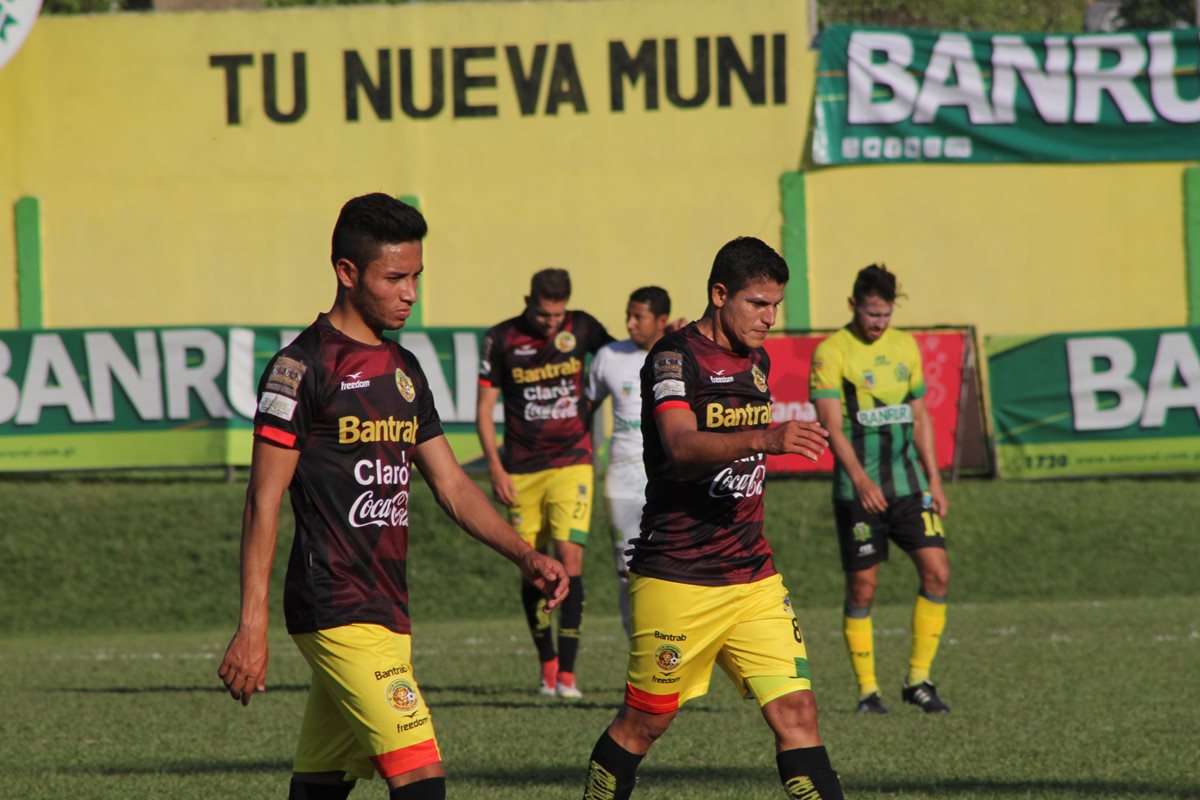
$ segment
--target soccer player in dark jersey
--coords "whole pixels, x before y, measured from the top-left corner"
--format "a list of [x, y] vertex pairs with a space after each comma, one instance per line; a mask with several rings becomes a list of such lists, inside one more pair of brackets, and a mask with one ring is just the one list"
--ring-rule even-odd
[[788, 797], [812, 800], [844, 797], [820, 736], [805, 647], [791, 601], [763, 534], [766, 454], [800, 454], [815, 460], [825, 449], [825, 433], [817, 423], [790, 421], [772, 428], [768, 356], [762, 345], [775, 320], [789, 274], [786, 262], [767, 244], [749, 237], [731, 240], [718, 251], [708, 281], [708, 306], [702, 319], [664, 337], [653, 347], [641, 371], [642, 425], [648, 481], [641, 528], [630, 563], [631, 639], [624, 704], [591, 753], [584, 800], [623, 800], [632, 794], [638, 765], [655, 740], [664, 734], [682, 704], [706, 693], [714, 664], [718, 664], [745, 697], [755, 699], [775, 736], [778, 772]]
[[[583, 555], [590, 526], [593, 480], [590, 422], [582, 396], [585, 358], [613, 340], [600, 322], [586, 312], [566, 309], [572, 291], [568, 272], [551, 267], [533, 274], [524, 312], [491, 328], [484, 337], [480, 364], [476, 427], [485, 456], [496, 500], [509, 508], [510, 522], [528, 544], [543, 551], [551, 545], [570, 577], [570, 591], [560, 611], [557, 652], [549, 616], [540, 609], [540, 591], [526, 581], [521, 586], [522, 603], [540, 662], [542, 694], [571, 698], [581, 697], [574, 673], [584, 606]], [[497, 399], [502, 399], [505, 428], [503, 452], [497, 445], [494, 417]]]
[[312, 670], [312, 682], [297, 747], [289, 796], [293, 800], [334, 800], [347, 797], [357, 780], [378, 773], [388, 782], [391, 800], [442, 800], [445, 796], [444, 772], [431, 718], [413, 671], [406, 573], [409, 515], [409, 486], [413, 468], [419, 469], [441, 506], [468, 533], [518, 564], [526, 580], [548, 595], [547, 607], [560, 603], [569, 585], [561, 564], [527, 546], [496, 513], [491, 503], [459, 466], [443, 434], [427, 381], [414, 355], [383, 336], [383, 330], [402, 328], [417, 298], [426, 223], [419, 211], [385, 194], [372, 194], [350, 200], [342, 209], [333, 233], [332, 260], [338, 287], [333, 306], [271, 360], [260, 382], [251, 471], [242, 526], [240, 622], [217, 672], [233, 697], [248, 705], [254, 693], [266, 690], [268, 590], [281, 497], [289, 489], [297, 527], [283, 591], [287, 629]]
[[857, 274], [849, 304], [853, 317], [849, 324], [820, 343], [813, 355], [810, 390], [821, 422], [828, 430], [835, 458], [834, 511], [845, 578], [844, 633], [859, 691], [859, 713], [887, 713], [876, 680], [871, 610], [881, 561], [887, 560], [889, 538], [908, 554], [915, 566], [921, 583], [912, 614], [912, 643], [908, 676], [900, 694], [903, 700], [931, 713], [949, 713], [950, 707], [940, 698], [929, 674], [945, 624], [949, 567], [942, 520], [949, 510], [937, 466], [932, 425], [924, 399], [925, 387], [919, 349], [911, 334], [888, 327], [897, 295], [896, 277], [882, 265], [869, 265]]

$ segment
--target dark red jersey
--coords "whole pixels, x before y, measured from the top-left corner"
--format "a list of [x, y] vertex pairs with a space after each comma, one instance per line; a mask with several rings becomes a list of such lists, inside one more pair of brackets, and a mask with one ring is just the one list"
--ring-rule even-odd
[[599, 321], [583, 311], [568, 311], [561, 328], [553, 337], [546, 338], [536, 331], [520, 316], [505, 321], [488, 330], [483, 340], [479, 381], [481, 386], [500, 387], [503, 402], [505, 430], [502, 463], [508, 472], [521, 474], [591, 462], [592, 448], [588, 417], [581, 401], [587, 356], [613, 340]]
[[409, 487], [415, 446], [443, 433], [425, 376], [414, 355], [390, 340], [372, 347], [342, 335], [323, 314], [271, 360], [260, 382], [254, 434], [259, 438], [301, 452], [290, 490], [296, 530], [285, 582], [284, 605], [288, 632], [301, 633], [356, 623], [374, 623], [399, 633], [411, 633], [406, 575]]
[[682, 583], [714, 586], [747, 583], [776, 574], [771, 551], [763, 533], [763, 499], [766, 471], [765, 454], [757, 454], [728, 464], [686, 472], [671, 465], [661, 442], [656, 416], [667, 409], [683, 409], [694, 413], [698, 430], [720, 434], [768, 428], [771, 417], [771, 398], [767, 382], [769, 359], [765, 350], [755, 349], [742, 356], [717, 345], [692, 324], [661, 339], [651, 351], [641, 372], [643, 453], [648, 479], [640, 536], [635, 542], [630, 571], [645, 576]]

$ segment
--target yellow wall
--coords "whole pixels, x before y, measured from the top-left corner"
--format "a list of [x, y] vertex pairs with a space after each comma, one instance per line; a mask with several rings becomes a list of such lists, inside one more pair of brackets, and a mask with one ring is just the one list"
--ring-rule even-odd
[[846, 302], [857, 269], [872, 262], [884, 262], [897, 274], [908, 297], [899, 303], [894, 320], [899, 325], [976, 324], [982, 333], [1031, 333], [1112, 328], [1181, 325], [1187, 323], [1182, 198], [1183, 164], [1138, 165], [987, 165], [838, 167], [809, 173], [806, 180], [809, 215], [812, 327], [836, 327], [848, 321]]
[[[798, 166], [811, 94], [814, 54], [808, 50], [804, 4], [771, 0], [610, 0], [606, 2], [439, 4], [240, 12], [44, 17], [19, 56], [0, 73], [0, 103], [23, 109], [13, 134], [21, 143], [15, 176], [0, 170], [0, 203], [8, 209], [21, 193], [43, 200], [46, 326], [200, 323], [294, 324], [307, 322], [333, 298], [327, 243], [339, 206], [349, 196], [373, 190], [417, 195], [432, 225], [426, 253], [425, 322], [431, 325], [487, 325], [518, 311], [531, 272], [547, 265], [567, 266], [575, 277], [575, 302], [620, 329], [625, 298], [634, 287], [656, 281], [671, 291], [680, 313], [699, 315], [704, 305], [703, 281], [716, 248], [733, 235], [752, 234], [777, 243], [781, 221], [776, 185], [780, 173]], [[360, 94], [361, 121], [347, 122], [343, 94], [343, 50], [357, 50], [374, 74], [377, 48], [390, 49], [394, 74], [398, 47], [414, 48], [419, 103], [428, 101], [429, 47], [495, 46], [496, 57], [470, 62], [471, 74], [496, 76], [497, 87], [470, 90], [470, 102], [498, 104], [497, 118], [456, 118], [446, 111], [432, 120], [377, 119]], [[662, 96], [663, 38], [679, 39], [683, 93], [693, 91], [694, 37], [730, 36], [748, 61], [753, 34], [774, 35], [787, 37], [787, 102], [752, 107], [735, 80], [731, 107], [718, 107], [716, 93], [699, 109], [676, 109]], [[585, 114], [566, 104], [548, 116], [544, 84], [535, 116], [520, 115], [504, 48], [516, 44], [528, 69], [536, 43], [550, 43], [545, 83], [559, 42], [571, 44], [588, 107]], [[608, 41], [621, 40], [632, 52], [644, 38], [659, 39], [660, 109], [645, 110], [641, 86], [626, 89], [626, 111], [609, 108]], [[296, 124], [274, 124], [262, 113], [262, 53], [278, 53], [282, 111], [292, 108], [291, 52], [307, 53], [308, 113]], [[210, 55], [254, 53], [255, 65], [241, 71], [241, 125], [226, 122], [224, 72], [209, 65]], [[14, 300], [0, 293], [0, 325], [15, 324]], [[6, 249], [0, 249], [0, 283], [11, 283]]]

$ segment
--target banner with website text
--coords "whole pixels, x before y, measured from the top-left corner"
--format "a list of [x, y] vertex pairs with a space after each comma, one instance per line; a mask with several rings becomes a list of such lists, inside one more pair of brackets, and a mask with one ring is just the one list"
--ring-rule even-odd
[[1033, 478], [1101, 475], [1200, 472], [1200, 327], [1069, 333], [1032, 337], [987, 337], [986, 347], [999, 472], [1002, 477]]
[[[912, 331], [920, 347], [926, 386], [926, 403], [932, 417], [939, 467], [946, 472], [960, 467], [976, 471], [986, 470], [987, 464], [981, 425], [966, 425], [971, 414], [981, 418], [982, 410], [978, 405], [977, 376], [974, 367], [974, 340], [969, 329]], [[770, 385], [773, 398], [772, 422], [779, 423], [791, 420], [811, 421], [816, 419], [815, 407], [809, 398], [809, 378], [812, 353], [827, 334], [787, 334], [769, 338], [765, 346], [771, 358]], [[832, 473], [833, 456], [828, 452], [815, 463], [800, 456], [767, 456], [767, 470], [772, 473]]]
[[813, 161], [818, 164], [945, 162], [1103, 162], [1195, 160], [1200, 157], [1200, 140], [1194, 124], [1200, 121], [1200, 29], [1044, 35], [903, 30], [833, 26], [822, 32], [814, 112]]
[[[187, 328], [72, 329], [0, 332], [0, 472], [249, 465], [252, 443], [251, 422], [256, 409], [256, 384], [270, 357], [296, 335], [301, 328], [204, 326]], [[426, 373], [446, 434], [461, 461], [476, 457], [479, 450], [474, 433], [476, 377], [481, 329], [427, 329], [399, 334], [399, 341], [416, 355]]]

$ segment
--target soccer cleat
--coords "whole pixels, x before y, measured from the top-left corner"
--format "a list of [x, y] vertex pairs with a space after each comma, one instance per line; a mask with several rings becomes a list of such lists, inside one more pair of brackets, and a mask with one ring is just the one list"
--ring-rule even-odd
[[928, 713], [949, 713], [951, 708], [938, 697], [935, 685], [929, 681], [923, 681], [913, 686], [904, 686], [901, 691], [904, 702], [916, 705]]
[[539, 694], [545, 696], [555, 696], [556, 694], [558, 667], [558, 660], [556, 658], [541, 663], [541, 684], [538, 691]]
[[559, 672], [557, 676], [557, 684], [555, 692], [559, 698], [576, 699], [582, 697], [582, 693], [578, 688], [575, 681], [575, 677], [573, 673]]
[[883, 703], [881, 697], [878, 692], [874, 692], [860, 699], [857, 708], [858, 713], [886, 714], [890, 712]]

